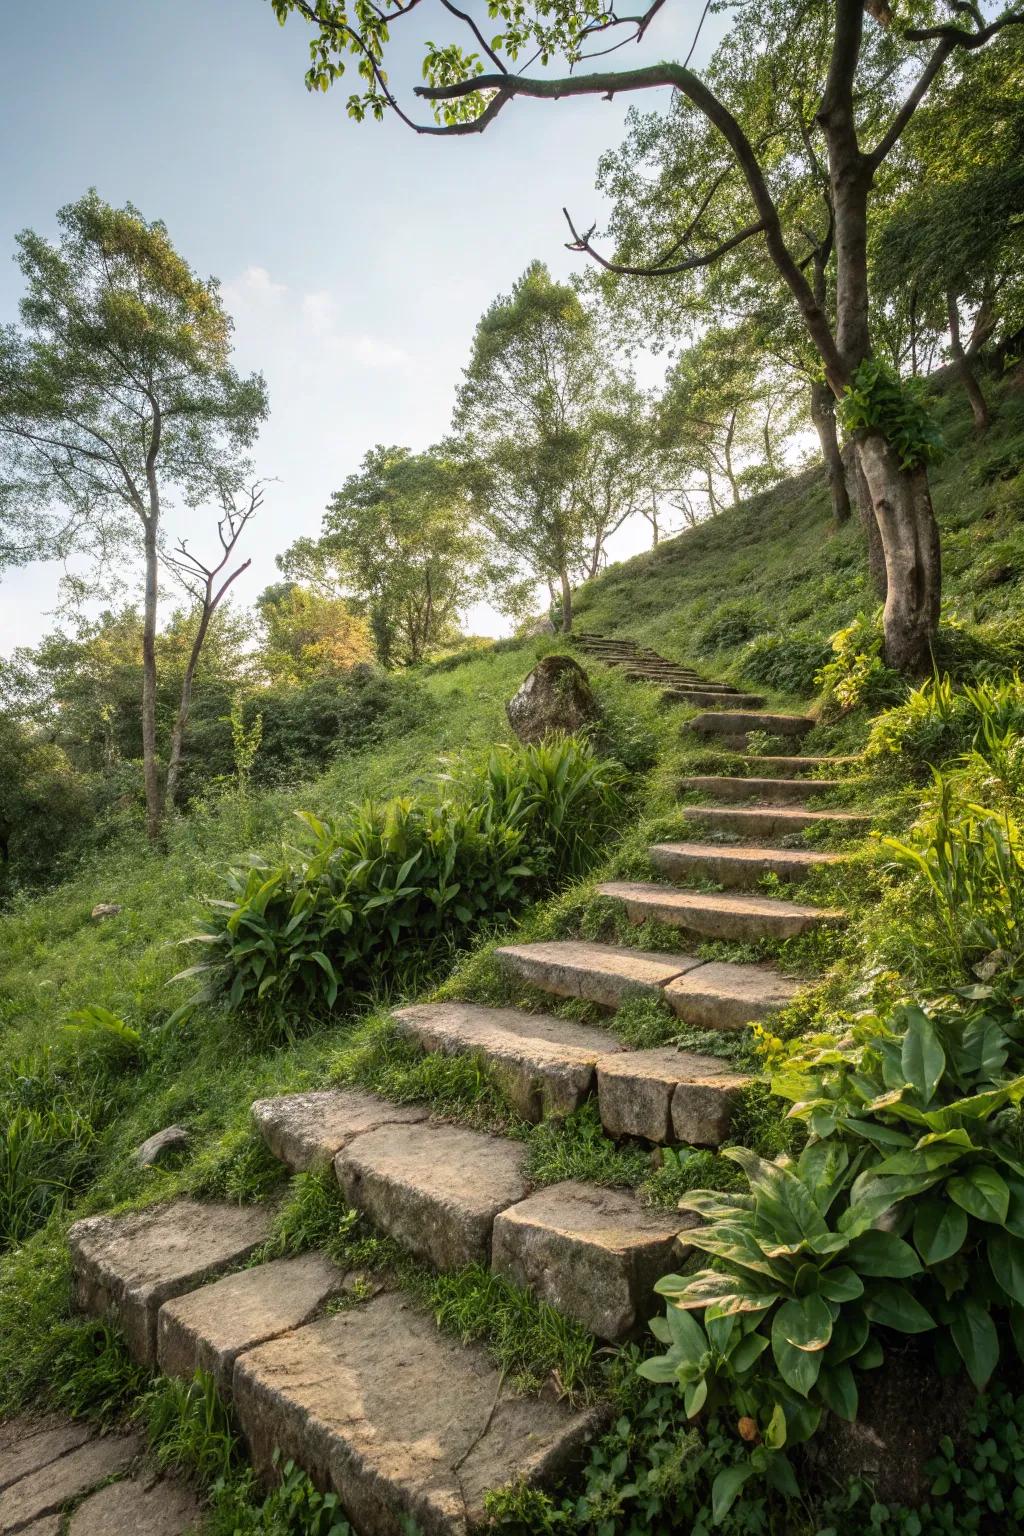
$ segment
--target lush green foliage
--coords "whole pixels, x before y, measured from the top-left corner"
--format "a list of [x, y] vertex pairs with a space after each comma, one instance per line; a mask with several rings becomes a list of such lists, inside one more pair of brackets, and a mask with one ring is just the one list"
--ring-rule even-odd
[[943, 445], [925, 382], [918, 378], [901, 380], [896, 372], [880, 358], [867, 358], [859, 365], [838, 407], [839, 420], [849, 434], [878, 432], [896, 452], [903, 468], [910, 470], [923, 466], [937, 455]]
[[866, 749], [868, 759], [882, 759], [888, 754], [900, 754], [918, 764], [943, 764], [972, 751], [982, 751], [990, 762], [1009, 761], [1024, 730], [1024, 683], [1016, 673], [1010, 678], [986, 680], [958, 686], [946, 675], [933, 677], [909, 693], [902, 705], [879, 716], [872, 726]]
[[232, 877], [233, 901], [221, 902], [201, 935], [214, 957], [180, 974], [208, 974], [232, 1007], [258, 1003], [268, 1013], [321, 1011], [367, 991], [374, 983], [385, 985], [428, 973], [439, 957], [486, 923], [514, 911], [569, 876], [579, 873], [594, 857], [619, 808], [619, 771], [598, 759], [587, 745], [568, 738], [517, 750], [495, 748], [484, 770], [450, 781], [444, 799], [404, 798], [379, 806], [367, 804], [333, 826], [303, 813], [312, 846], [274, 867], [261, 863]]

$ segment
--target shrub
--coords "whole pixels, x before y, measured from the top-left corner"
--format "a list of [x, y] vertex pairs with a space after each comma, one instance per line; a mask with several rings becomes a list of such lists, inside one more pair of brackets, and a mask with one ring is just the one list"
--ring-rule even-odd
[[717, 605], [713, 617], [696, 632], [694, 643], [699, 651], [708, 652], [731, 649], [751, 640], [769, 627], [767, 617], [748, 602], [724, 602]]
[[788, 693], [813, 694], [819, 672], [829, 662], [830, 646], [819, 637], [811, 634], [770, 635], [759, 636], [748, 644], [739, 660], [742, 670], [753, 682]]
[[639, 1367], [650, 1380], [678, 1383], [688, 1416], [726, 1404], [749, 1422], [745, 1436], [755, 1447], [744, 1463], [719, 1473], [713, 1493], [716, 1509], [726, 1511], [748, 1479], [761, 1474], [789, 1498], [798, 1490], [785, 1450], [813, 1435], [824, 1409], [851, 1421], [857, 1414], [859, 1373], [879, 1367], [893, 1334], [931, 1334], [942, 1373], [964, 1369], [979, 1392], [993, 1376], [1006, 1338], [1024, 1342], [1024, 1174], [1019, 1155], [1024, 1076], [1004, 1076], [1022, 1065], [1018, 1011], [955, 1007], [931, 1012], [906, 1002], [887, 1019], [864, 1018], [843, 1043], [828, 1035], [799, 1045], [772, 1085], [813, 1134], [798, 1159], [766, 1162], [744, 1147], [726, 1150], [747, 1175], [749, 1194], [693, 1193], [680, 1202], [706, 1220], [687, 1239], [713, 1257], [715, 1267], [658, 1282], [670, 1307], [652, 1326], [667, 1350]]
[[903, 469], [910, 470], [926, 464], [942, 450], [942, 435], [936, 420], [926, 381], [920, 378], [903, 379], [881, 359], [865, 358], [859, 365], [836, 411], [846, 434], [878, 432], [895, 451]]
[[597, 758], [589, 746], [570, 737], [532, 747], [495, 750], [482, 770], [447, 781], [444, 798], [409, 797], [353, 809], [344, 820], [332, 826], [300, 812], [307, 842], [274, 867], [261, 862], [231, 876], [232, 900], [218, 902], [195, 941], [208, 945], [213, 957], [180, 973], [178, 978], [203, 973], [209, 978], [205, 996], [224, 995], [232, 1008], [257, 1005], [270, 1017], [281, 1019], [289, 1012], [319, 1014], [376, 986], [405, 985], [435, 969], [441, 957], [497, 917], [513, 912], [587, 866], [613, 826], [620, 803], [618, 768]]
[[875, 707], [896, 703], [905, 696], [906, 686], [899, 674], [885, 665], [883, 658], [883, 634], [879, 615], [870, 616], [860, 613], [851, 624], [831, 636], [832, 659], [821, 666], [816, 679], [824, 694], [824, 709], [826, 716], [846, 713], [860, 706]]
[[882, 715], [873, 723], [866, 750], [869, 761], [897, 753], [917, 764], [940, 764], [984, 746], [986, 739], [1016, 738], [1024, 732], [1024, 680], [1016, 673], [1009, 678], [984, 680], [976, 685], [957, 688], [948, 676], [935, 676], [910, 692], [900, 706]]

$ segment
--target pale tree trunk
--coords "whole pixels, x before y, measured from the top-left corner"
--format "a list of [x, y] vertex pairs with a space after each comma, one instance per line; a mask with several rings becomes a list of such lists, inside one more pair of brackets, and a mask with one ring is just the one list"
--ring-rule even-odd
[[145, 520], [145, 579], [143, 641], [142, 735], [147, 837], [154, 841], [159, 835], [163, 806], [156, 738], [156, 694], [157, 690], [156, 639], [158, 592], [158, 569], [155, 519], [152, 514]]
[[724, 444], [725, 471], [732, 491], [733, 505], [738, 505], [740, 501], [740, 494], [738, 484], [734, 473], [732, 461], [732, 447], [735, 429], [736, 414], [734, 410], [731, 415], [729, 425]]
[[962, 344], [959, 312], [956, 295], [951, 290], [947, 295], [947, 309], [953, 362], [970, 404], [976, 432], [984, 433], [991, 423], [988, 406], [973, 369], [972, 363]]
[[562, 632], [566, 634], [571, 633], [573, 616], [571, 587], [567, 570], [563, 567], [560, 572], [562, 620]]
[[829, 486], [833, 516], [837, 525], [847, 523], [852, 512], [843, 457], [839, 445], [833, 396], [827, 385], [816, 380], [811, 383], [810, 400], [810, 414], [818, 437]]
[[848, 482], [854, 485], [854, 498], [867, 547], [868, 572], [873, 589], [881, 602], [885, 603], [888, 587], [884, 552], [869, 489], [861, 466], [856, 443], [851, 439], [845, 446], [843, 456]]
[[212, 616], [210, 610], [204, 609], [184, 673], [178, 709], [170, 738], [164, 800], [165, 808], [173, 810], [175, 805], [183, 750], [184, 735], [190, 713], [195, 673]]
[[925, 469], [903, 470], [894, 451], [880, 435], [872, 433], [857, 440], [857, 449], [884, 553], [888, 589], [883, 614], [886, 662], [901, 672], [919, 676], [931, 665], [931, 644], [938, 627], [941, 596], [940, 543]]

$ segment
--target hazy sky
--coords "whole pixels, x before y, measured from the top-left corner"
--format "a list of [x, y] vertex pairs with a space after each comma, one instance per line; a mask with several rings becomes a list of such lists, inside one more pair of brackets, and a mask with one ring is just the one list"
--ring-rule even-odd
[[[236, 325], [236, 361], [242, 369], [262, 368], [268, 381], [272, 414], [255, 451], [259, 474], [277, 477], [249, 550], [254, 565], [238, 585], [238, 599], [249, 603], [275, 575], [273, 556], [301, 533], [317, 533], [327, 497], [377, 441], [424, 447], [445, 430], [475, 324], [483, 310], [537, 256], [565, 275], [581, 260], [564, 249], [563, 203], [586, 225], [601, 211], [592, 183], [599, 154], [620, 141], [627, 102], [512, 103], [487, 134], [448, 141], [417, 137], [396, 121], [356, 125], [345, 117], [346, 81], [326, 95], [309, 95], [303, 81], [309, 30], [297, 19], [280, 29], [266, 0], [0, 0], [0, 324], [15, 320], [22, 279], [11, 258], [15, 233], [26, 226], [54, 235], [56, 209], [93, 185], [110, 202], [133, 201], [147, 217], [164, 219], [178, 248], [198, 271], [218, 275]], [[50, 629], [60, 570], [52, 563], [4, 573], [0, 587], [0, 654]], [[703, 5], [674, 0], [632, 63], [686, 51]], [[473, 628], [497, 633], [498, 616], [474, 612]], [[644, 524], [618, 546], [621, 554], [645, 544]], [[656, 93], [645, 105], [665, 105], [668, 93]], [[432, 36], [443, 14], [430, 8]]]

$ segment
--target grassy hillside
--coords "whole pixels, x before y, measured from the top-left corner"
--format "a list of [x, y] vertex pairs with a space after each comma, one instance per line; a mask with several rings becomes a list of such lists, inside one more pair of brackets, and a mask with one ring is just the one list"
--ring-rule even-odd
[[[220, 792], [171, 825], [163, 850], [117, 843], [47, 895], [21, 901], [0, 919], [0, 1416], [40, 1393], [86, 1411], [124, 1406], [124, 1380], [105, 1397], [100, 1366], [107, 1344], [68, 1325], [64, 1230], [72, 1216], [185, 1191], [249, 1200], [284, 1196], [280, 1175], [248, 1128], [248, 1106], [257, 1095], [333, 1081], [361, 1082], [395, 1098], [425, 1098], [438, 1112], [524, 1137], [537, 1183], [576, 1176], [639, 1186], [645, 1198], [671, 1205], [685, 1187], [734, 1180], [735, 1171], [710, 1153], [657, 1166], [635, 1148], [614, 1146], [585, 1115], [563, 1128], [519, 1126], [494, 1087], [459, 1063], [416, 1059], [388, 1036], [382, 989], [324, 1020], [297, 1014], [268, 1031], [256, 1019], [211, 1004], [168, 1024], [188, 985], [167, 983], [194, 955], [181, 947], [205, 898], [224, 895], [225, 870], [258, 849], [272, 857], [297, 835], [296, 809], [338, 817], [352, 801], [443, 790], [437, 775], [485, 761], [492, 744], [510, 739], [503, 705], [540, 653], [566, 646], [546, 638], [505, 644], [418, 670], [430, 707], [365, 753], [343, 757], [323, 777], [266, 793]], [[819, 474], [809, 472], [601, 576], [579, 594], [578, 628], [627, 635], [705, 672], [756, 687], [774, 703], [808, 705], [832, 635], [865, 614], [857, 645], [870, 651], [873, 611], [859, 526], [831, 530]], [[675, 931], [627, 930], [593, 894], [595, 878], [644, 878], [650, 839], [686, 834], [675, 788], [681, 773], [718, 758], [685, 738], [686, 709], [664, 706], [656, 691], [595, 667], [590, 672], [605, 717], [597, 749], [623, 766], [626, 810], [591, 874], [512, 921], [486, 926], [466, 951], [449, 951], [411, 990], [533, 1005], [537, 1000], [499, 975], [489, 951], [498, 936], [599, 936], [659, 949], [680, 947]], [[1024, 656], [1024, 388], [1000, 388], [997, 419], [984, 443], [976, 445], [958, 395], [943, 402], [947, 452], [932, 476], [946, 553], [946, 617], [939, 660], [965, 676], [1007, 675]], [[928, 941], [913, 891], [882, 870], [877, 848], [869, 848], [841, 878], [823, 875], [812, 889], [817, 898], [841, 897], [856, 919], [846, 936], [757, 946], [704, 946], [706, 953], [735, 959], [780, 958], [792, 972], [825, 980], [780, 1025], [779, 1036], [794, 1036], [841, 1012], [867, 966], [883, 993], [900, 979], [945, 981]], [[539, 1316], [498, 1301], [477, 1276], [447, 1291], [407, 1268], [405, 1278], [455, 1332], [482, 1336], [503, 1363], [534, 1384], [554, 1370], [580, 1391], [596, 1389], [592, 1344], [574, 1332], [552, 1340]], [[884, 830], [903, 832], [919, 813], [927, 750], [882, 763], [865, 784], [836, 786], [834, 803], [870, 806]], [[818, 738], [858, 748], [880, 704], [899, 705], [905, 689], [876, 662], [844, 716], [833, 699]], [[323, 1188], [292, 1189], [281, 1229], [281, 1245], [325, 1239], [338, 1215]], [[760, 1086], [747, 1097], [737, 1136], [769, 1155], [787, 1146], [788, 1129]], [[189, 1154], [161, 1169], [137, 1170], [130, 1153], [147, 1136], [176, 1121], [193, 1135]], [[614, 1020], [624, 1038], [643, 1045], [681, 1036], [656, 1008], [632, 1004]], [[107, 1036], [64, 1030], [83, 1010], [106, 1009], [138, 1033], [120, 1057]], [[693, 1042], [751, 1062], [756, 1041]], [[97, 922], [89, 914], [101, 901], [120, 904], [118, 916]]]

